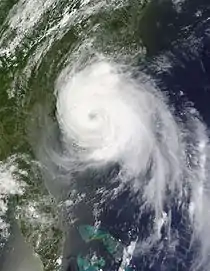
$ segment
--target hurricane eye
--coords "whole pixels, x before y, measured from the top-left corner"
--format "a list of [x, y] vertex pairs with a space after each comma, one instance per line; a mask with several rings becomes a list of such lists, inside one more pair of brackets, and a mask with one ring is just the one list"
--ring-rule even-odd
[[96, 112], [92, 112], [88, 114], [89, 119], [92, 120], [96, 120], [98, 118], [98, 114]]

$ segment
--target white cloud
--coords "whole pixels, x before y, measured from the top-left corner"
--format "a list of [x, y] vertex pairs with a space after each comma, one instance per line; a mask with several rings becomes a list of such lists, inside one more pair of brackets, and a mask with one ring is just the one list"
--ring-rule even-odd
[[0, 161], [0, 227], [1, 237], [6, 238], [8, 237], [9, 233], [9, 227], [8, 223], [4, 220], [6, 213], [8, 209], [8, 205], [9, 197], [13, 195], [22, 195], [24, 192], [24, 187], [23, 183], [20, 178], [21, 175], [26, 175], [26, 172], [22, 170], [19, 170], [16, 160], [16, 156], [11, 156], [4, 162]]

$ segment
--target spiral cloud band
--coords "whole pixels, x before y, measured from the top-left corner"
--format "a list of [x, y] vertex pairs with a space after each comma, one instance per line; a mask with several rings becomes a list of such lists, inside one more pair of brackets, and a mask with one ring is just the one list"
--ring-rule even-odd
[[209, 201], [209, 142], [205, 126], [200, 119], [195, 109], [188, 106], [183, 114], [185, 122], [179, 117], [174, 115], [174, 110], [170, 109], [166, 97], [151, 84], [138, 78], [134, 78], [119, 65], [103, 59], [95, 62], [78, 71], [63, 74], [58, 78], [56, 86], [57, 104], [57, 120], [61, 134], [62, 152], [46, 150], [50, 153], [50, 158], [56, 169], [50, 173], [59, 176], [53, 179], [63, 179], [71, 183], [71, 172], [84, 171], [89, 168], [99, 168], [116, 162], [120, 168], [118, 178], [122, 184], [129, 183], [135, 193], [139, 190], [139, 197], [143, 203], [139, 208], [141, 213], [148, 209], [154, 211], [155, 217], [152, 236], [136, 246], [141, 251], [153, 245], [161, 236], [161, 228], [165, 225], [168, 229], [168, 240], [172, 240], [171, 217], [169, 210], [165, 210], [166, 202], [175, 198], [178, 205], [183, 206], [189, 217], [189, 227], [193, 229], [191, 242], [199, 242], [199, 257], [193, 261], [191, 270], [209, 270], [210, 264], [209, 256], [210, 250], [210, 242], [205, 237], [210, 231], [210, 214], [208, 210]]

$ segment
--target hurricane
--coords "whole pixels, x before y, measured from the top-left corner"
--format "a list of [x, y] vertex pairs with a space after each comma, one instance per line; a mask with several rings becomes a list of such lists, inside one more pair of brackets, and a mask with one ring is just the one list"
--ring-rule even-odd
[[[124, 175], [137, 180], [141, 174], [145, 174], [151, 164], [153, 164], [153, 173], [151, 177], [151, 182], [157, 182], [160, 191], [155, 192], [155, 184], [148, 196], [151, 200], [155, 198], [154, 203], [158, 211], [162, 204], [163, 196], [162, 191], [166, 189], [167, 184], [174, 188], [179, 185], [179, 181], [183, 172], [182, 165], [184, 158], [181, 139], [181, 132], [169, 111], [164, 101], [163, 97], [159, 97], [152, 85], [147, 85], [131, 78], [129, 75], [122, 71], [120, 66], [108, 61], [102, 60], [92, 64], [70, 77], [64, 85], [59, 80], [57, 86], [57, 118], [62, 135], [62, 140], [68, 153], [69, 151], [70, 167], [79, 166], [80, 162], [84, 167], [98, 166], [105, 165], [109, 163], [119, 163], [121, 168], [120, 173], [122, 180]], [[171, 178], [170, 183], [168, 180], [171, 173]]]
[[[49, 169], [50, 180], [61, 181], [74, 191], [77, 180], [84, 176], [85, 180], [82, 184], [79, 180], [80, 191], [85, 191], [86, 205], [90, 200], [90, 194], [97, 202], [101, 196], [100, 202], [111, 202], [129, 187], [129, 197], [134, 198], [138, 209], [135, 223], [140, 223], [144, 215], [150, 213], [150, 231], [143, 238], [136, 241], [135, 255], [143, 255], [148, 253], [157, 246], [160, 248], [162, 241], [168, 248], [168, 255], [176, 255], [179, 246], [183, 246], [183, 232], [175, 224], [176, 215], [174, 208], [183, 215], [179, 226], [186, 224], [185, 234], [190, 235], [186, 249], [194, 255], [190, 263], [190, 270], [208, 270], [210, 242], [205, 238], [209, 231], [210, 215], [208, 210], [209, 200], [209, 142], [207, 129], [195, 108], [188, 104], [180, 115], [176, 113], [166, 94], [162, 93], [153, 80], [141, 72], [137, 75], [133, 68], [104, 57], [90, 61], [87, 65], [76, 65], [63, 70], [55, 82], [56, 116], [60, 138], [44, 146], [47, 164], [46, 168]], [[109, 174], [104, 181], [86, 177], [87, 172], [94, 171], [99, 176], [105, 169], [112, 168], [112, 165], [118, 165], [115, 174]], [[97, 210], [94, 216], [96, 221], [100, 216], [96, 214], [103, 208], [97, 203]], [[88, 193], [84, 186], [97, 186]], [[71, 199], [79, 196], [75, 194]]]

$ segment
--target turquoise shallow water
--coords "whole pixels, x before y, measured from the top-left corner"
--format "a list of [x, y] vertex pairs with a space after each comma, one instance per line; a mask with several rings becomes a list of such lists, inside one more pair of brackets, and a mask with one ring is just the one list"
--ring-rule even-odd
[[96, 0], [92, 1], [84, 0], [21, 0], [17, 1], [5, 0], [0, 0], [0, 162], [0, 196], [1, 194], [1, 182], [18, 183], [22, 188], [24, 192], [20, 192], [20, 187], [7, 190], [2, 196], [4, 204], [0, 205], [0, 214], [4, 222], [8, 223], [6, 236], [2, 236], [1, 247], [4, 252], [10, 230], [9, 223], [16, 219], [25, 240], [39, 256], [43, 263], [45, 270], [60, 270], [60, 266], [63, 243], [63, 235], [61, 231], [61, 222], [60, 211], [56, 196], [57, 186], [49, 191], [47, 185], [44, 181], [39, 169], [34, 150], [45, 125], [43, 118], [43, 111], [54, 118], [55, 104], [54, 88], [56, 78], [66, 66], [72, 67], [79, 56], [82, 65], [97, 56], [102, 55], [123, 64], [128, 64], [132, 67], [144, 67], [146, 62], [158, 61], [153, 71], [168, 69], [171, 64], [162, 56], [180, 41], [187, 39], [195, 25], [201, 21], [207, 20], [209, 7], [207, 1], [177, 1], [167, 0], [163, 1], [141, 0]]

